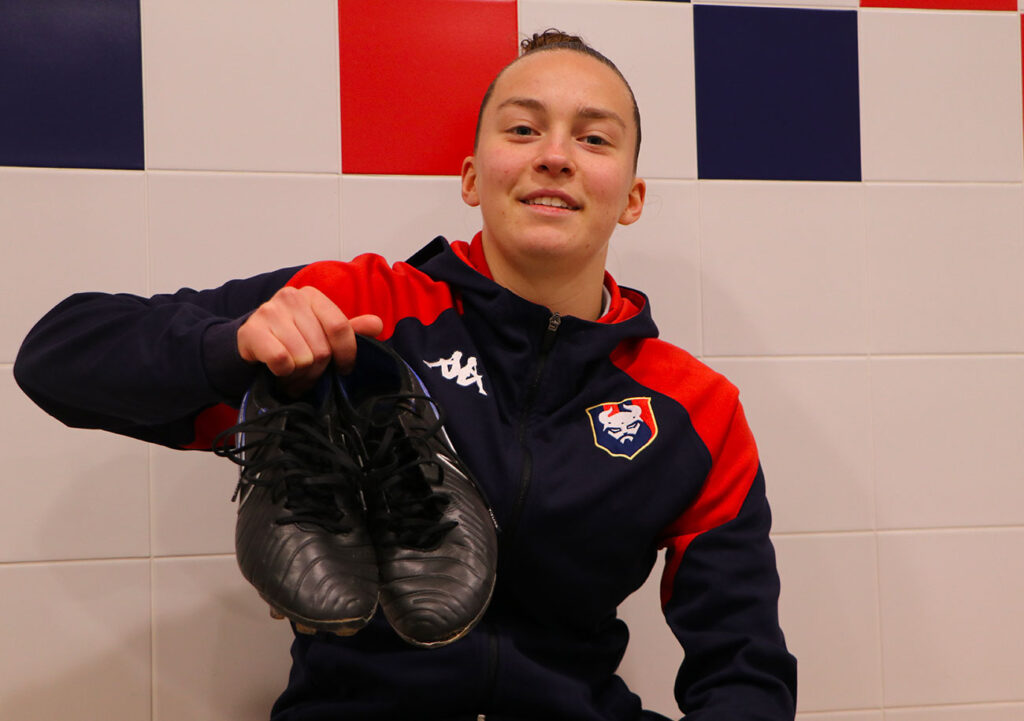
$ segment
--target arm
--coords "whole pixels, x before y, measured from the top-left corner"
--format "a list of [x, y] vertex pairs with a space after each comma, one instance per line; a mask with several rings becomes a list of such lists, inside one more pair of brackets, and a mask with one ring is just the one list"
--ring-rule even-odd
[[685, 650], [685, 658], [677, 678], [676, 697], [688, 721], [792, 721], [795, 713], [796, 685], [796, 660], [788, 653], [778, 619], [779, 578], [769, 534], [771, 518], [753, 439], [737, 400], [733, 397], [731, 410], [714, 414], [723, 420], [714, 428], [709, 420], [702, 434], [711, 456], [711, 469], [699, 497], [674, 523], [663, 540], [668, 552], [661, 593], [666, 619]]
[[150, 298], [95, 293], [74, 295], [49, 312], [30, 332], [16, 358], [15, 377], [22, 389], [45, 410], [69, 426], [104, 429], [168, 446], [207, 449], [217, 432], [233, 424], [230, 406], [236, 406], [263, 363], [278, 377], [286, 390], [297, 395], [309, 388], [332, 360], [343, 370], [353, 365], [356, 350], [355, 333], [377, 336], [387, 330], [375, 310], [382, 303], [393, 330], [397, 305], [432, 308], [451, 297], [447, 287], [406, 266], [394, 272], [380, 256], [366, 254], [349, 263], [321, 262], [230, 282], [216, 289], [201, 291], [187, 289]]
[[274, 295], [299, 269], [293, 268], [230, 282], [216, 289], [197, 291], [189, 289], [150, 298], [92, 293], [73, 295], [50, 311], [28, 334], [15, 360], [15, 378], [22, 388], [39, 406], [71, 427], [100, 428], [171, 446], [188, 445], [195, 436], [195, 417], [203, 410], [222, 402], [237, 403], [256, 370], [240, 356], [235, 334], [251, 312]]

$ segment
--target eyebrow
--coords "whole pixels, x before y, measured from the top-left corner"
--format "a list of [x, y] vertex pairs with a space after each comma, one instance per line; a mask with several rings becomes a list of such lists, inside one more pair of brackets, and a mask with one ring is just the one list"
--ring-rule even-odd
[[[602, 120], [611, 120], [625, 129], [626, 124], [622, 117], [613, 111], [607, 109], [589, 106], [584, 106], [577, 109], [577, 116], [587, 119]], [[534, 98], [513, 96], [500, 103], [497, 107], [498, 111], [507, 106], [515, 106], [544, 113], [547, 109], [543, 102]]]

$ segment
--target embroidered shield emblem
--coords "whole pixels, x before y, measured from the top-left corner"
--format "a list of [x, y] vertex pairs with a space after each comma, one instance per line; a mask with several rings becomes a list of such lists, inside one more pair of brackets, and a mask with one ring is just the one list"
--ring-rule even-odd
[[650, 397], [634, 397], [615, 402], [598, 404], [587, 409], [595, 444], [611, 455], [631, 460], [651, 444], [658, 434], [658, 429], [652, 406]]

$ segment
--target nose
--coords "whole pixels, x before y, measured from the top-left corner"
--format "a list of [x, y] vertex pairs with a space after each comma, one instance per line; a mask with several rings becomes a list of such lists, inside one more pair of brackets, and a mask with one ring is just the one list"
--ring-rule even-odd
[[565, 138], [558, 134], [549, 134], [538, 148], [539, 151], [535, 161], [535, 171], [557, 176], [573, 176], [576, 167], [571, 155], [571, 139]]

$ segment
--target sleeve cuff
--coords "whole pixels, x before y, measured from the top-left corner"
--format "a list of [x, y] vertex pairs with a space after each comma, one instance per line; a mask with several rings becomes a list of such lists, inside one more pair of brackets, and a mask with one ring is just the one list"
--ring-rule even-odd
[[249, 318], [247, 314], [235, 320], [210, 325], [204, 332], [202, 339], [203, 364], [209, 384], [216, 393], [221, 396], [221, 400], [236, 407], [259, 373], [259, 365], [247, 362], [240, 356], [237, 346], [237, 334], [239, 327]]

